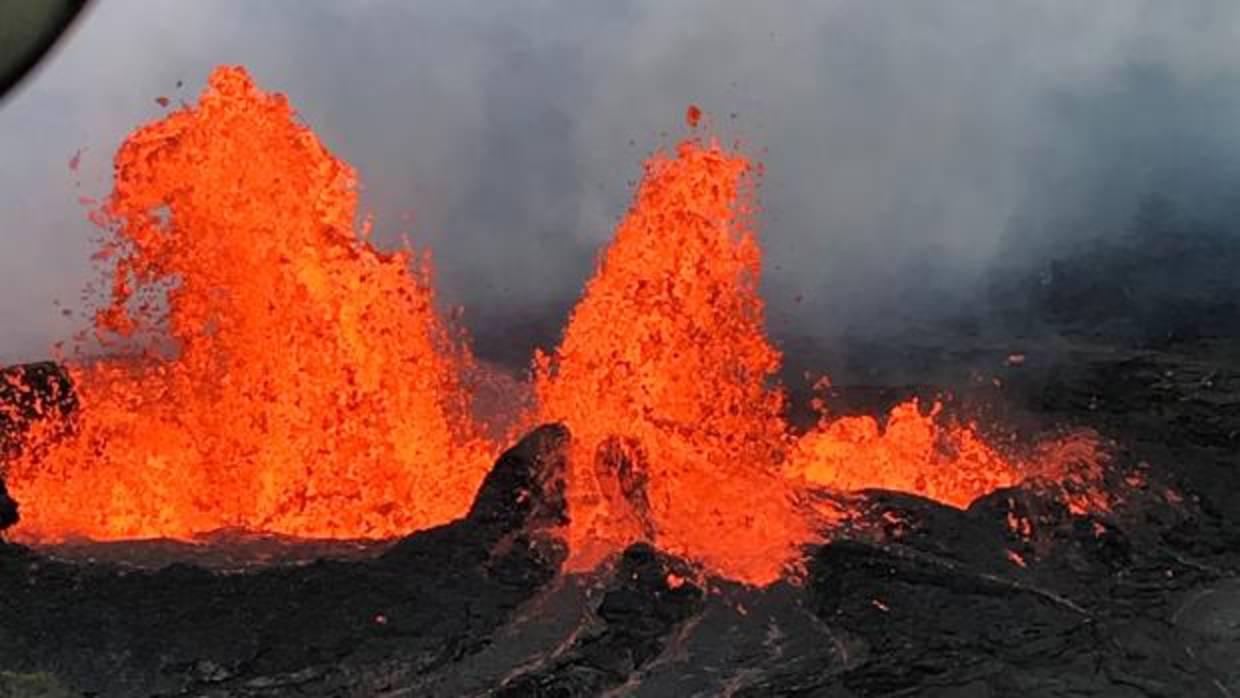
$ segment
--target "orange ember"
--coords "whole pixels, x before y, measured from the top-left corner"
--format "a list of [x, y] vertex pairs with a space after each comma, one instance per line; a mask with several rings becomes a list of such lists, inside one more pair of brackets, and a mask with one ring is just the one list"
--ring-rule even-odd
[[[73, 534], [99, 539], [192, 535], [226, 526], [318, 537], [388, 537], [448, 521], [466, 510], [488, 466], [492, 449], [473, 436], [458, 375], [469, 358], [435, 310], [428, 259], [378, 252], [355, 233], [356, 175], [298, 121], [284, 96], [261, 93], [241, 68], [221, 68], [213, 74], [198, 107], [177, 112], [131, 134], [115, 158], [115, 188], [102, 213], [115, 223], [115, 233], [102, 255], [113, 260], [112, 303], [97, 314], [96, 327], [101, 339], [139, 338], [150, 348], [138, 359], [109, 359], [71, 369], [81, 404], [75, 437], [55, 444], [40, 458], [11, 463], [7, 479], [16, 497], [28, 503], [16, 536], [29, 540], [56, 540]], [[153, 350], [171, 340], [171, 352]]]
[[[96, 334], [113, 355], [70, 367], [80, 406], [70, 434], [52, 424], [39, 425], [5, 475], [24, 517], [15, 532], [19, 539], [190, 537], [227, 526], [310, 537], [390, 537], [445, 522], [465, 514], [495, 451], [469, 414], [467, 379], [474, 365], [462, 337], [436, 310], [429, 257], [377, 251], [355, 228], [357, 177], [297, 121], [284, 96], [260, 92], [241, 68], [219, 68], [196, 106], [178, 111], [131, 134], [116, 155], [116, 187], [99, 214], [113, 233], [98, 257], [111, 265], [111, 300], [95, 317]], [[733, 579], [760, 585], [776, 580], [798, 561], [799, 546], [821, 539], [827, 514], [809, 503], [812, 489], [898, 488], [960, 507], [993, 490], [1033, 477], [1060, 482], [1074, 509], [1106, 505], [1091, 497], [1091, 472], [1068, 478], [1069, 464], [1099, 459], [1086, 440], [1044, 452], [1045, 468], [1010, 462], [986, 444], [972, 425], [952, 425], [913, 402], [895, 407], [882, 427], [873, 417], [823, 418], [813, 431], [796, 438], [785, 420], [785, 395], [773, 382], [782, 358], [764, 334], [760, 249], [751, 225], [755, 168], [745, 157], [696, 137], [650, 159], [630, 212], [621, 222], [553, 354], [536, 356], [534, 417], [564, 422], [573, 433], [569, 489], [571, 566], [584, 569], [634, 541], [647, 540]], [[685, 116], [696, 127], [703, 114], [691, 106]]]
[[702, 112], [700, 108], [695, 105], [689, 105], [686, 110], [686, 123], [691, 128], [697, 128], [702, 117]]

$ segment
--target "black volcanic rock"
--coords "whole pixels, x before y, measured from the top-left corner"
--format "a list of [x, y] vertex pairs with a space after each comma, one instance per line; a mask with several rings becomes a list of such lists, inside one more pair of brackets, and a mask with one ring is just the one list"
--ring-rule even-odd
[[568, 523], [565, 484], [565, 450], [570, 440], [569, 430], [561, 425], [553, 424], [537, 428], [523, 439], [517, 446], [502, 454], [480, 487], [467, 517], [473, 524], [507, 532], [540, 527], [557, 527]]
[[[1159, 539], [1164, 530], [1150, 526], [1150, 511], [1135, 511], [1126, 518], [1073, 515], [1039, 491], [1014, 488], [993, 493], [964, 511], [907, 495], [873, 492], [863, 516], [873, 524], [869, 534], [835, 540], [815, 552], [810, 560], [810, 588], [816, 615], [837, 635], [855, 646], [858, 660], [832, 680], [835, 686], [854, 696], [924, 695], [931, 696], [1227, 696], [1211, 683], [1234, 681], [1236, 674], [1220, 660], [1211, 664], [1207, 656], [1235, 657], [1231, 638], [1198, 633], [1186, 641], [1186, 612], [1177, 609], [1177, 599], [1189, 599], [1186, 609], [1236, 572], [1194, 560]], [[1032, 534], [1022, 536], [1007, 525], [1008, 513], [1015, 511], [1032, 519]]]
[[19, 519], [19, 515], [17, 502], [13, 500], [8, 493], [2, 478], [0, 478], [0, 532], [16, 523]]
[[594, 696], [624, 683], [660, 655], [678, 627], [700, 612], [703, 606], [704, 590], [680, 575], [690, 573], [683, 563], [659, 553], [645, 543], [638, 543], [625, 550], [615, 575], [616, 585], [607, 590], [595, 612], [601, 623], [593, 632], [585, 632], [551, 665], [512, 678], [494, 694], [495, 698], [520, 698], [524, 696]]

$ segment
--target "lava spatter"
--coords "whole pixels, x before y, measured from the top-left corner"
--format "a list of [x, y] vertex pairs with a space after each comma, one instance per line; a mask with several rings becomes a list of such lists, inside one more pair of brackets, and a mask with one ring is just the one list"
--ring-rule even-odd
[[799, 438], [786, 465], [786, 472], [793, 477], [803, 477], [808, 482], [842, 490], [887, 489], [913, 493], [961, 508], [967, 507], [974, 499], [996, 489], [1017, 484], [1023, 478], [1020, 469], [989, 446], [970, 424], [940, 424], [941, 403], [934, 403], [925, 411], [916, 399], [892, 407], [883, 426], [872, 416], [823, 417], [815, 428]]

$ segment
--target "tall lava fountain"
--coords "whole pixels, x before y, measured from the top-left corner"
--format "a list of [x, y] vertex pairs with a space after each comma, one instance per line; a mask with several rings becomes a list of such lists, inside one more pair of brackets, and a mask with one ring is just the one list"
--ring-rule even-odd
[[460, 375], [470, 358], [450, 327], [436, 314], [428, 258], [379, 252], [355, 232], [357, 181], [353, 169], [332, 155], [296, 118], [284, 96], [262, 94], [240, 68], [218, 68], [197, 105], [134, 131], [115, 155], [115, 189], [101, 212], [114, 229], [100, 256], [113, 265], [111, 302], [96, 315], [96, 330], [107, 343], [130, 337], [144, 351], [73, 367], [72, 376], [81, 404], [74, 436], [29, 453], [10, 467], [8, 478], [17, 498], [30, 503], [16, 535], [35, 541], [77, 535], [100, 539], [190, 535], [227, 526], [320, 537], [386, 537], [445, 522], [466, 510], [488, 466], [492, 448], [477, 438], [468, 419]]

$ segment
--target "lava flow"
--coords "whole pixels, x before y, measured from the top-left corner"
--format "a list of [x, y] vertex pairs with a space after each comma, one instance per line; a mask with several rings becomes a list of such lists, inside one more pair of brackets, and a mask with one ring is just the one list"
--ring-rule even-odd
[[[390, 538], [464, 515], [496, 449], [470, 415], [463, 373], [472, 363], [462, 335], [436, 312], [429, 257], [376, 251], [355, 228], [356, 178], [301, 124], [283, 97], [261, 93], [239, 67], [214, 72], [198, 106], [181, 110], [132, 134], [117, 153], [115, 190], [101, 212], [113, 234], [102, 255], [113, 267], [111, 300], [95, 317], [96, 334], [114, 348], [109, 358], [70, 366], [80, 406], [71, 434], [40, 440], [39, 429], [6, 474], [12, 492], [25, 505], [16, 537], [33, 542], [85, 538], [189, 537], [226, 527], [317, 537]], [[811, 490], [880, 487], [911, 491], [957, 506], [1024, 479], [1033, 471], [996, 453], [969, 425], [948, 425], [913, 402], [896, 407], [884, 428], [868, 417], [823, 420], [807, 434], [794, 437], [786, 421], [784, 392], [773, 381], [781, 356], [764, 335], [760, 251], [752, 226], [755, 168], [749, 160], [709, 139], [693, 138], [649, 160], [634, 202], [571, 317], [560, 348], [536, 358], [534, 418], [564, 422], [574, 434], [569, 487], [571, 564], [585, 568], [635, 540], [648, 540], [733, 579], [762, 585], [778, 578], [798, 559], [798, 546], [820, 539], [824, 521], [805, 500]]]

